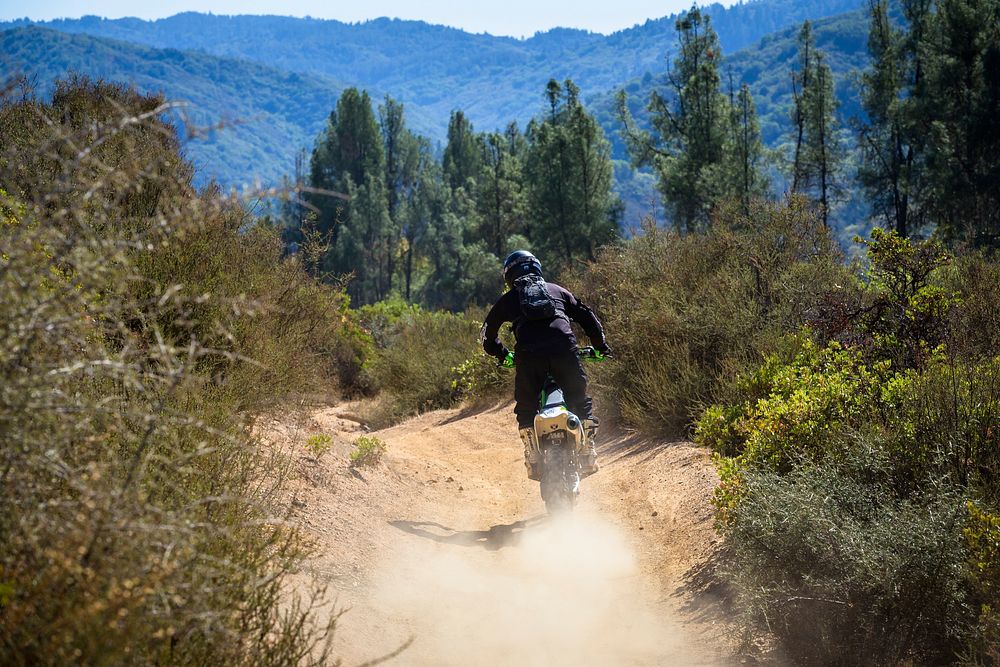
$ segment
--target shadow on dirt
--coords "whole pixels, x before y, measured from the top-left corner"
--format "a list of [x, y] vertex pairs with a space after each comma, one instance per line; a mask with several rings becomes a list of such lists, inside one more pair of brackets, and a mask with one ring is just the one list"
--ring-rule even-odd
[[464, 546], [479, 546], [489, 551], [496, 551], [509, 546], [516, 546], [526, 529], [542, 524], [548, 518], [545, 514], [509, 524], [495, 525], [486, 530], [459, 531], [434, 522], [397, 520], [388, 522], [394, 527], [407, 533], [440, 543]]
[[[462, 420], [484, 414], [498, 412], [504, 409], [512, 403], [509, 401], [481, 401], [464, 405], [458, 412], [443, 419], [437, 422], [436, 426], [442, 426], [458, 422]], [[516, 427], [512, 432], [516, 438]]]
[[636, 457], [640, 457], [638, 462], [643, 463], [651, 461], [668, 448], [680, 445], [690, 445], [690, 443], [682, 440], [667, 442], [651, 437], [645, 437], [634, 434], [624, 433], [613, 433], [598, 446], [599, 455], [609, 462]]

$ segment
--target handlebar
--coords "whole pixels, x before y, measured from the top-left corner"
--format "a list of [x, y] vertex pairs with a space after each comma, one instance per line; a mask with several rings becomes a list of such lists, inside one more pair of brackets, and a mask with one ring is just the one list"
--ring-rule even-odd
[[[586, 346], [588, 347], [578, 348], [577, 354], [582, 360], [589, 361], [602, 362], [607, 359], [610, 355], [603, 354], [592, 346]], [[503, 368], [514, 368], [516, 364], [514, 352], [508, 351], [507, 355], [503, 358], [498, 360], [498, 365]]]

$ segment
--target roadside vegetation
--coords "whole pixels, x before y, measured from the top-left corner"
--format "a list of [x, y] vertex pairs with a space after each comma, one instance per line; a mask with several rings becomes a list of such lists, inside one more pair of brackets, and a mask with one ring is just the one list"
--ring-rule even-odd
[[284, 259], [277, 231], [254, 223], [242, 203], [191, 188], [191, 167], [181, 158], [174, 130], [161, 120], [165, 102], [114, 84], [74, 78], [60, 83], [49, 103], [10, 88], [0, 103], [0, 295], [0, 544], [0, 651], [8, 664], [308, 664], [325, 660], [330, 628], [314, 625], [312, 609], [321, 596], [286, 597], [286, 581], [309, 547], [286, 521], [282, 489], [286, 464], [250, 437], [250, 419], [294, 392], [315, 391], [330, 381], [331, 351], [342, 331], [343, 292], [310, 279], [297, 259]]

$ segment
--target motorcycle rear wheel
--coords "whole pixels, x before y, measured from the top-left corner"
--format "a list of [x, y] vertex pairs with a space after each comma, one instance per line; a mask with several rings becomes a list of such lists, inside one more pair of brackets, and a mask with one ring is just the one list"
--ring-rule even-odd
[[556, 445], [543, 448], [543, 469], [541, 483], [541, 494], [546, 506], [549, 515], [572, 512], [578, 495], [579, 477], [565, 447]]

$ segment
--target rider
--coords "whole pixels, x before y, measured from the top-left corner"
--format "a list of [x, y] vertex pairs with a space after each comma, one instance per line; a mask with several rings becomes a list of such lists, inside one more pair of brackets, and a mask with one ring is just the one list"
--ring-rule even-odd
[[597, 471], [594, 438], [598, 421], [592, 414], [592, 401], [587, 392], [587, 377], [577, 353], [577, 341], [570, 325], [571, 320], [581, 325], [596, 350], [603, 355], [611, 354], [601, 323], [593, 312], [566, 289], [556, 284], [544, 281], [539, 260], [528, 251], [519, 250], [510, 254], [503, 263], [503, 276], [509, 289], [494, 305], [488, 314], [481, 330], [481, 340], [484, 350], [502, 363], [512, 361], [511, 354], [497, 336], [500, 328], [505, 322], [512, 322], [516, 343], [515, 411], [521, 438], [525, 447], [525, 463], [530, 480], [540, 479], [540, 458], [533, 427], [539, 396], [547, 377], [551, 376], [563, 391], [568, 409], [582, 419], [587, 438], [588, 454], [581, 457], [581, 473], [585, 476]]

